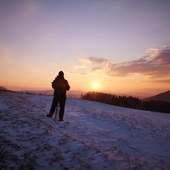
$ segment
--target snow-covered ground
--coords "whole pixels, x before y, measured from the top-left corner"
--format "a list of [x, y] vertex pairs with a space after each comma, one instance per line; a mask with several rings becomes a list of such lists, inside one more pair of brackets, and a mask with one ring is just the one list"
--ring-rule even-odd
[[0, 91], [0, 169], [27, 169], [44, 170], [48, 169], [53, 170], [84, 170], [88, 169], [99, 170], [151, 170], [170, 169], [170, 114], [142, 111], [124, 108], [93, 102], [76, 99], [68, 98], [66, 104], [64, 122], [59, 122], [45, 116], [49, 111], [52, 100], [52, 96], [48, 96], [34, 95], [10, 92], [4, 92]]

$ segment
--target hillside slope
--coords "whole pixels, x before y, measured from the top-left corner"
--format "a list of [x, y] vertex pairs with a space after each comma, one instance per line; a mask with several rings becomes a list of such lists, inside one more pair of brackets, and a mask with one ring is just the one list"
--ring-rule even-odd
[[0, 165], [1, 169], [49, 169], [68, 170], [73, 169], [92, 170], [109, 170], [113, 169], [126, 170], [134, 169], [139, 170], [153, 170], [170, 169], [170, 115], [161, 113], [149, 112], [123, 108], [87, 101], [68, 98], [66, 105], [64, 122], [59, 122], [45, 116], [48, 112], [51, 106], [52, 96], [47, 96], [33, 95], [8, 92], [0, 92], [0, 139]]
[[159, 101], [163, 101], [170, 102], [170, 91], [166, 91], [166, 92], [161, 93], [151, 97], [144, 99], [144, 101], [154, 100]]

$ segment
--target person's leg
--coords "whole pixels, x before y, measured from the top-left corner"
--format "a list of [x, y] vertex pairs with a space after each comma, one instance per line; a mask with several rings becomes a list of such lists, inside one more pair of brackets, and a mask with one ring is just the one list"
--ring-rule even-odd
[[52, 117], [58, 104], [58, 98], [59, 97], [55, 96], [54, 95], [51, 108], [48, 116], [51, 117]]
[[60, 105], [59, 118], [60, 121], [62, 121], [64, 116], [64, 112], [65, 106], [66, 96], [64, 95], [62, 96], [60, 96], [60, 102], [59, 100]]

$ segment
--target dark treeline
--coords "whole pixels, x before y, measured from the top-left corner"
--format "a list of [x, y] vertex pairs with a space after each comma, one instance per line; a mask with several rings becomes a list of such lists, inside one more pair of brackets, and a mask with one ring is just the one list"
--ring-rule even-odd
[[113, 105], [123, 107], [137, 109], [153, 111], [168, 113], [170, 113], [170, 104], [169, 102], [159, 101], [142, 101], [138, 98], [130, 96], [124, 96], [114, 95], [106, 93], [96, 92], [89, 92], [81, 96], [82, 99], [87, 100], [99, 102]]
[[140, 104], [140, 99], [130, 96], [130, 97], [125, 96], [121, 96], [104, 93], [96, 92], [89, 92], [81, 96], [82, 99], [88, 100], [95, 101], [108, 104], [124, 107], [131, 108], [139, 108]]
[[161, 101], [149, 100], [151, 101], [145, 101], [141, 102], [141, 109], [146, 110], [152, 111], [156, 111], [166, 113], [170, 113], [170, 104], [169, 102]]

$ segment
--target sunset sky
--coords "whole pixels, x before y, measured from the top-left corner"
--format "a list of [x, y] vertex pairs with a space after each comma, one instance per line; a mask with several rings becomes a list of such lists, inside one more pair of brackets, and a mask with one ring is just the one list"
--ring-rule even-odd
[[51, 89], [51, 83], [60, 70], [63, 70], [72, 90], [81, 90], [86, 91], [97, 90], [105, 92], [119, 93], [138, 92], [156, 94], [170, 89], [170, 0], [68, 0], [0, 0], [0, 85], [10, 89]]

